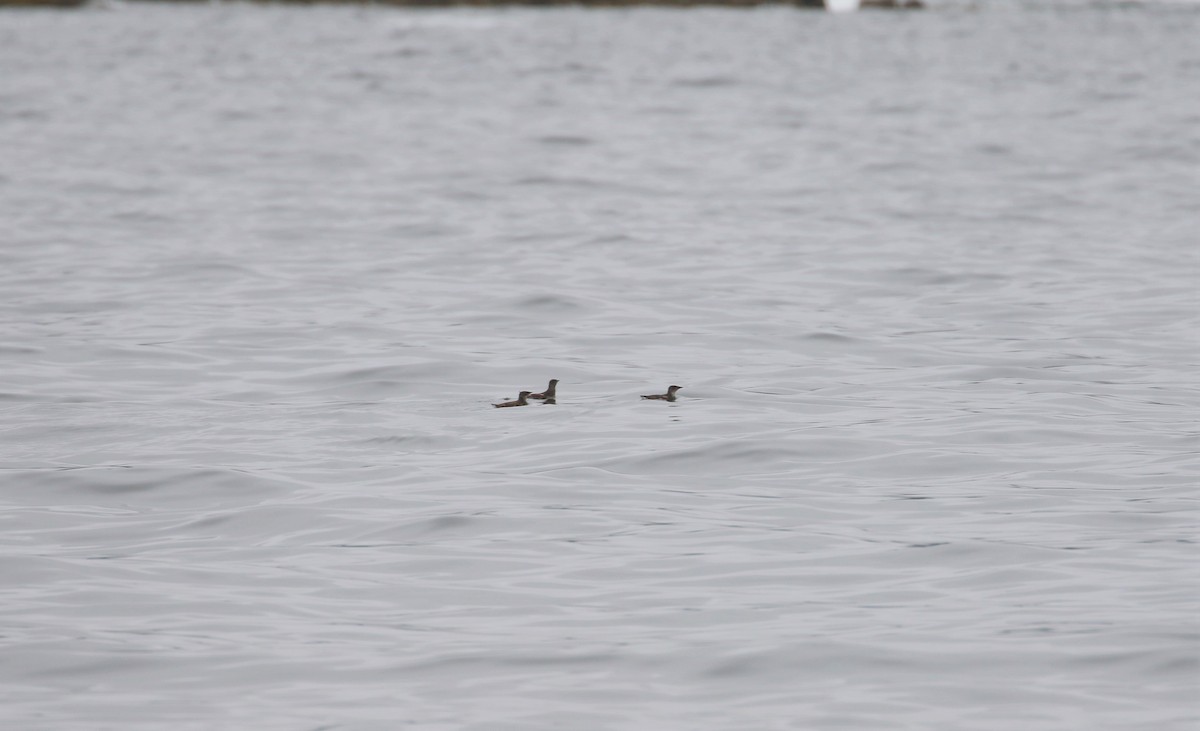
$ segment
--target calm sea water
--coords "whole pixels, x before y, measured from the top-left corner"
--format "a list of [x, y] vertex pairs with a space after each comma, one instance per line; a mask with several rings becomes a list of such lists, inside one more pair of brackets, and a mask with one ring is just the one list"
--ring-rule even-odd
[[[1190, 730], [1198, 723], [1200, 579], [1196, 547], [1200, 130], [1200, 6], [992, 4], [838, 16], [787, 9], [409, 11], [369, 7], [107, 5], [74, 12], [2, 11], [0, 27], [0, 725], [21, 730], [667, 730]], [[560, 379], [558, 404], [496, 410], [489, 404]], [[638, 399], [674, 383], [685, 387], [675, 404]]]

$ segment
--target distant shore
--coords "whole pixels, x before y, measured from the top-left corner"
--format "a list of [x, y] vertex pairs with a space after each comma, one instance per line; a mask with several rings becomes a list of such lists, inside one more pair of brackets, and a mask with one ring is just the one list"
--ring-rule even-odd
[[[552, 6], [574, 5], [591, 7], [652, 6], [684, 7], [703, 6], [750, 7], [764, 5], [787, 5], [805, 8], [824, 8], [824, 0], [248, 0], [274, 4], [297, 4], [306, 5], [329, 4], [364, 4], [406, 7], [423, 7]], [[79, 7], [87, 4], [90, 0], [0, 0], [0, 7]], [[861, 0], [860, 7], [884, 9], [921, 9], [925, 7], [922, 0]], [[207, 0], [136, 0], [142, 2], [170, 3], [203, 2]]]
[[78, 7], [86, 4], [88, 0], [0, 0], [0, 7]]

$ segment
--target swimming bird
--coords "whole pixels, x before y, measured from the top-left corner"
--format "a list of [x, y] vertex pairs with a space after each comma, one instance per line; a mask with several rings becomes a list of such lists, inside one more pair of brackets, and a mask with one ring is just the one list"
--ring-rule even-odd
[[558, 379], [551, 379], [545, 391], [541, 393], [531, 393], [529, 396], [530, 399], [541, 400], [552, 400], [556, 398], [556, 386], [559, 381]]
[[530, 391], [521, 391], [517, 400], [493, 404], [494, 407], [499, 408], [521, 406], [529, 405], [528, 404], [527, 400], [530, 395]]
[[682, 388], [677, 385], [670, 385], [666, 394], [642, 395], [641, 399], [658, 400], [663, 400], [672, 402], [676, 401], [676, 392]]

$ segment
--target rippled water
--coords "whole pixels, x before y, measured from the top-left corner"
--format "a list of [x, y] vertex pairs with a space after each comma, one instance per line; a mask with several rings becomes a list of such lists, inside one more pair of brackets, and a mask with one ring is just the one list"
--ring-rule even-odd
[[[835, 16], [789, 9], [403, 11], [376, 7], [132, 6], [0, 14], [0, 722], [12, 729], [913, 729], [1192, 729], [1197, 721], [1196, 417], [1198, 410], [1197, 182], [1200, 165], [1200, 9], [1193, 5], [992, 5]], [[488, 404], [561, 378], [558, 404], [496, 410]], [[685, 387], [675, 404], [638, 399], [673, 382]]]

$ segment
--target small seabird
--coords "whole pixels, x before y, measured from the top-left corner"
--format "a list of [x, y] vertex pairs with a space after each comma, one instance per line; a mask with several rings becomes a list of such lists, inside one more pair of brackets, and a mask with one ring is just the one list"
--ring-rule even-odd
[[670, 385], [666, 394], [641, 395], [641, 399], [658, 400], [663, 400], [671, 402], [676, 401], [676, 392], [682, 388], [677, 385]]
[[521, 391], [517, 400], [510, 401], [494, 404], [492, 405], [497, 408], [512, 407], [529, 405], [527, 400], [530, 396], [530, 391]]
[[529, 394], [528, 398], [538, 400], [554, 400], [556, 397], [556, 387], [559, 380], [557, 379], [551, 379], [545, 391], [541, 393], [533, 393]]

